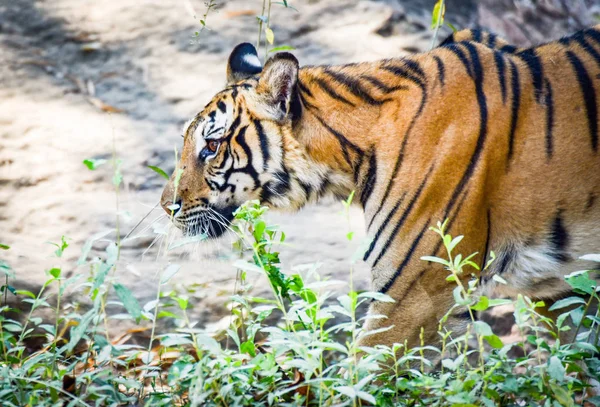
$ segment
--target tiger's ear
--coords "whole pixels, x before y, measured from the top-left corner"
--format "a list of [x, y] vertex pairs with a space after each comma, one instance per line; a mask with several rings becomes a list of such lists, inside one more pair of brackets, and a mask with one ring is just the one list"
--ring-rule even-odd
[[241, 43], [235, 47], [229, 57], [227, 67], [227, 85], [231, 85], [240, 81], [256, 75], [262, 71], [262, 66], [255, 47], [249, 43]]
[[268, 60], [260, 76], [256, 91], [262, 98], [272, 118], [276, 120], [282, 120], [287, 116], [290, 111], [290, 106], [295, 96], [298, 78], [299, 64], [295, 56], [286, 52], [276, 54]]

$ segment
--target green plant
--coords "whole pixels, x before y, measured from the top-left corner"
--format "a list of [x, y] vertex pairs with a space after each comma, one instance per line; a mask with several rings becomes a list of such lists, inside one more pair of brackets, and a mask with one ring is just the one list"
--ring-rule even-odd
[[[504, 345], [487, 324], [474, 318], [466, 334], [455, 338], [445, 325], [446, 316], [440, 322], [440, 347], [407, 348], [402, 344], [369, 348], [360, 345], [361, 338], [370, 334], [361, 328], [366, 316], [358, 315], [360, 304], [370, 300], [393, 301], [380, 293], [350, 291], [337, 297], [332, 289], [334, 282], [322, 281], [316, 266], [286, 274], [279, 260], [279, 248], [285, 248], [285, 233], [265, 221], [266, 208], [255, 201], [244, 204], [236, 213], [233, 228], [238, 236], [236, 246], [242, 258], [234, 264], [240, 271], [238, 289], [231, 299], [232, 317], [226, 341], [218, 341], [189, 321], [189, 297], [184, 293], [159, 291], [157, 300], [140, 307], [131, 292], [117, 282], [111, 272], [118, 254], [114, 241], [107, 244], [104, 259], [88, 261], [90, 275], [86, 281], [64, 278], [59, 268], [50, 269], [47, 282], [38, 294], [15, 290], [32, 308], [22, 321], [7, 316], [7, 304], [0, 319], [1, 337], [0, 400], [5, 406], [102, 405], [127, 405], [134, 402], [148, 406], [187, 405], [378, 405], [382, 406], [471, 405], [575, 405], [586, 397], [588, 402], [598, 404], [598, 399], [587, 395], [586, 378], [600, 380], [597, 340], [600, 323], [599, 314], [588, 312], [598, 297], [598, 286], [586, 271], [570, 275], [567, 279], [577, 294], [587, 294], [588, 300], [576, 295], [554, 303], [553, 310], [565, 310], [554, 323], [538, 312], [540, 304], [521, 296], [514, 302], [516, 323], [523, 334], [523, 341]], [[432, 229], [442, 237], [448, 258], [424, 258], [443, 264], [449, 270], [448, 280], [455, 283], [455, 308], [480, 312], [489, 307], [507, 303], [477, 295], [476, 265], [472, 255], [465, 258], [455, 253], [461, 238], [453, 238], [445, 232], [445, 222]], [[106, 328], [111, 318], [129, 318], [141, 324], [156, 326], [158, 318], [176, 321], [173, 331], [153, 333], [149, 347], [114, 342]], [[270, 281], [272, 298], [253, 297], [245, 274], [258, 272]], [[81, 283], [87, 291], [88, 304], [70, 304], [63, 298], [66, 288]], [[108, 292], [114, 292], [117, 300], [108, 303], [123, 306], [127, 315], [108, 315], [105, 308]], [[176, 275], [179, 266], [173, 265], [162, 271], [159, 288]], [[40, 334], [45, 339], [40, 351], [29, 352], [27, 343]], [[574, 328], [575, 343], [562, 343], [559, 334]], [[35, 313], [49, 308], [54, 322], [44, 321]], [[431, 354], [439, 356], [440, 370], [432, 372]], [[512, 356], [512, 349], [521, 349], [522, 356]], [[49, 294], [48, 287], [58, 287], [56, 294]], [[56, 248], [67, 250], [65, 239]], [[347, 211], [352, 198], [343, 203]]]

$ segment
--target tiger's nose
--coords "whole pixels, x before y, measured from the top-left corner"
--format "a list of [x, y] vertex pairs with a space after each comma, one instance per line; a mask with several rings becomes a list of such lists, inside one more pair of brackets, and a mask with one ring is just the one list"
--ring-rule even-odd
[[162, 206], [165, 211], [169, 216], [173, 215], [173, 216], [177, 214], [181, 209], [183, 204], [181, 197], [177, 197], [173, 203], [171, 200], [163, 201]]

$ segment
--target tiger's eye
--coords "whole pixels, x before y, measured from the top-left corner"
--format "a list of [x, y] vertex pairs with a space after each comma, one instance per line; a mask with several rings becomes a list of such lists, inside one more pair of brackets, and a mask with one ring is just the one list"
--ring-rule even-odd
[[211, 140], [207, 142], [207, 147], [211, 152], [215, 153], [217, 150], [220, 144], [219, 141], [214, 140]]

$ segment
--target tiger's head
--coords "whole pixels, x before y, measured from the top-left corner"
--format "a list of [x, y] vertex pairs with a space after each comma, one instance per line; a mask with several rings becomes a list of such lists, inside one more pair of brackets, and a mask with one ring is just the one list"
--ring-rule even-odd
[[250, 44], [244, 43], [237, 46], [230, 55], [227, 68], [227, 87], [220, 92], [191, 120], [184, 127], [184, 143], [178, 168], [182, 171], [177, 187], [174, 173], [162, 194], [161, 205], [169, 215], [173, 214], [173, 223], [188, 235], [205, 234], [213, 238], [223, 234], [232, 220], [234, 211], [244, 202], [251, 199], [258, 199], [270, 206], [297, 209], [307, 201], [309, 194], [310, 180], [302, 181], [302, 174], [308, 171], [308, 163], [303, 150], [291, 135], [293, 126], [301, 109], [296, 90], [299, 68], [297, 59], [291, 53], [277, 53], [262, 67], [255, 48]]

